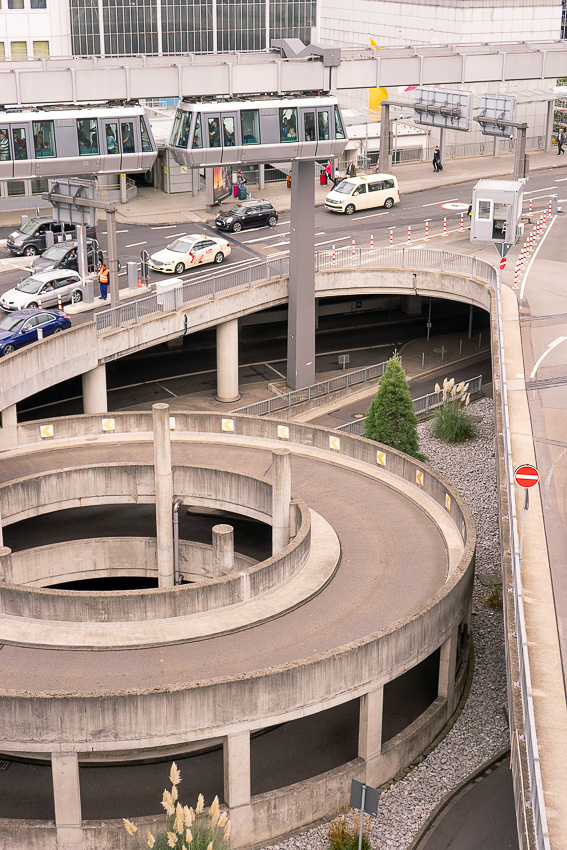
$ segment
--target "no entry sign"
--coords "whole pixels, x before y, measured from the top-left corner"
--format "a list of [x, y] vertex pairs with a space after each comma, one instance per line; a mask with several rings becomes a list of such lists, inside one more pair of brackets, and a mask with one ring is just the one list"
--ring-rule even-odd
[[505, 270], [504, 269], [506, 265], [506, 257], [502, 257], [499, 264], [501, 270]]
[[514, 476], [515, 482], [520, 486], [526, 488], [532, 487], [539, 482], [539, 472], [533, 465], [522, 465], [516, 469]]

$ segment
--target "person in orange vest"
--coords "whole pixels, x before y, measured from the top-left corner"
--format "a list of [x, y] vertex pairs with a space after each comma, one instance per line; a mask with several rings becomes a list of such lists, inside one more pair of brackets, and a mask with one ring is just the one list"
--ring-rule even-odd
[[99, 272], [99, 276], [100, 296], [102, 300], [107, 300], [108, 292], [109, 275], [109, 271], [105, 261], [103, 261], [102, 266]]

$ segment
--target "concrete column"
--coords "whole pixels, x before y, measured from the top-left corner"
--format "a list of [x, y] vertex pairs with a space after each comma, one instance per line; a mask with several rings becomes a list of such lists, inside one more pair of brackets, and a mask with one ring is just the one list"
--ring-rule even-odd
[[454, 633], [441, 645], [440, 652], [439, 669], [438, 696], [442, 698], [448, 699], [454, 689], [455, 675], [456, 649], [456, 636]]
[[547, 106], [546, 118], [545, 139], [545, 150], [547, 151], [551, 150], [551, 143], [553, 131], [553, 121], [555, 105], [555, 101], [548, 101]]
[[162, 403], [157, 403], [152, 406], [153, 418], [154, 450], [154, 464], [156, 507], [157, 561], [159, 588], [172, 587], [174, 583], [173, 529], [172, 511], [173, 499], [173, 476], [171, 462], [171, 450], [169, 420], [169, 405]]
[[92, 414], [97, 413], [106, 413], [108, 409], [106, 377], [106, 367], [104, 363], [100, 365], [82, 375], [83, 407], [84, 413]]
[[236, 402], [240, 397], [238, 375], [238, 319], [221, 323], [216, 326], [217, 370], [217, 390], [216, 399], [221, 402], [230, 403]]
[[0, 430], [0, 449], [7, 449], [17, 445], [17, 405], [13, 404], [2, 410], [2, 427]]
[[358, 756], [366, 761], [380, 754], [381, 750], [383, 710], [383, 686], [361, 696], [360, 700], [359, 723], [359, 733]]
[[227, 524], [217, 524], [212, 529], [213, 570], [213, 577], [217, 577], [228, 574], [234, 570], [234, 531], [233, 527]]
[[262, 162], [258, 168], [259, 168], [258, 173], [258, 184], [259, 190], [263, 190], [265, 187], [265, 166]]
[[78, 761], [76, 753], [53, 753], [51, 758], [56, 828], [57, 832], [57, 850], [80, 850], [84, 847], [83, 840], [81, 806]]
[[120, 177], [120, 202], [123, 204], [127, 202], [127, 193], [126, 174], [121, 172]]
[[6, 582], [11, 583], [12, 579], [12, 567], [11, 556], [12, 550], [8, 547], [2, 546], [1, 533], [0, 536], [0, 582]]
[[224, 741], [223, 751], [224, 773], [224, 801], [231, 809], [249, 804], [251, 796], [250, 765], [250, 732], [246, 731], [241, 733], [227, 736]]
[[286, 448], [279, 448], [272, 451], [272, 555], [276, 554], [284, 549], [290, 541], [290, 514], [291, 492], [291, 451]]

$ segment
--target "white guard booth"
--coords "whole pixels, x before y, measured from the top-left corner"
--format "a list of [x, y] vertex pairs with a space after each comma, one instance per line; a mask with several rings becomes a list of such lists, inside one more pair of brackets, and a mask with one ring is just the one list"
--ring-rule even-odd
[[519, 236], [523, 203], [524, 181], [502, 180], [481, 180], [474, 186], [473, 193], [471, 219], [471, 243], [506, 243], [514, 246]]

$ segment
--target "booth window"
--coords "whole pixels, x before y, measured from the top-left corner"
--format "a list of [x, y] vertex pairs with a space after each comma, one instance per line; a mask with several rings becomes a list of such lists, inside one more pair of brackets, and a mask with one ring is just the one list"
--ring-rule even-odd
[[241, 115], [242, 140], [244, 145], [261, 143], [260, 135], [259, 114], [259, 110], [253, 109], [255, 110], [242, 110]]
[[490, 220], [491, 216], [491, 200], [480, 200], [480, 198], [477, 202], [477, 219], [486, 220]]
[[140, 128], [142, 147], [142, 152], [153, 152], [152, 144], [149, 135], [144, 117], [140, 116]]
[[297, 108], [284, 108], [279, 110], [280, 126], [280, 142], [297, 142]]
[[34, 143], [35, 158], [55, 157], [56, 153], [54, 129], [54, 121], [41, 121], [39, 122], [32, 122], [32, 127]]
[[99, 155], [98, 131], [97, 119], [79, 119], [77, 122], [77, 127], [79, 150], [80, 156]]

